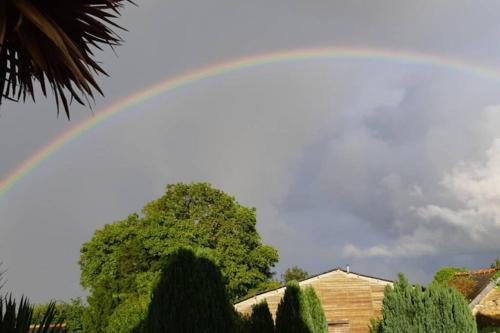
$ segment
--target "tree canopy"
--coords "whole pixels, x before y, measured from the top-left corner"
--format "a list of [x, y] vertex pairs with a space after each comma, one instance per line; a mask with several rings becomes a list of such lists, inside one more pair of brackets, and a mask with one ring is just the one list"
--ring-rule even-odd
[[447, 285], [449, 281], [453, 278], [455, 273], [467, 271], [467, 267], [457, 267], [448, 266], [440, 268], [437, 272], [436, 270], [436, 272], [432, 281], [443, 285]]
[[[201, 249], [208, 251], [223, 275], [227, 291], [231, 301], [243, 297], [251, 290], [269, 283], [273, 274], [271, 269], [278, 260], [277, 251], [270, 246], [263, 245], [256, 228], [256, 209], [242, 206], [232, 197], [206, 183], [198, 183], [188, 184], [178, 183], [168, 185], [165, 194], [160, 198], [145, 205], [142, 211], [143, 215], [131, 214], [127, 219], [110, 224], [95, 232], [91, 240], [82, 246], [80, 259], [81, 273], [81, 284], [90, 290], [88, 302], [96, 322], [102, 327], [106, 327], [107, 321], [116, 308], [128, 298], [141, 296], [151, 291], [157, 280], [164, 261], [172, 253], [179, 248]], [[103, 330], [96, 327], [93, 331], [100, 332]]]
[[293, 266], [291, 267], [286, 269], [284, 273], [282, 275], [282, 279], [285, 283], [289, 282], [293, 280], [298, 281], [300, 281], [309, 277], [309, 273], [306, 271], [297, 266]]

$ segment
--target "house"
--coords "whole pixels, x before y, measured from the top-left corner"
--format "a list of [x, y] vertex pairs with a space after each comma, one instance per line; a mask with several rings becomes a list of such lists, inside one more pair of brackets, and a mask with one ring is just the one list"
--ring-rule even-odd
[[[301, 287], [312, 286], [315, 290], [322, 303], [329, 326], [329, 333], [368, 333], [370, 320], [375, 317], [380, 317], [385, 286], [393, 284], [393, 281], [352, 272], [348, 269], [337, 268], [314, 276], [298, 282]], [[264, 300], [268, 303], [271, 313], [275, 318], [277, 307], [285, 291], [285, 286], [252, 297], [235, 304], [235, 308], [241, 313], [247, 314], [251, 312], [252, 306]]]
[[458, 290], [468, 299], [470, 308], [475, 316], [479, 327], [494, 326], [500, 326], [500, 287], [497, 286], [500, 284], [500, 278], [497, 278], [495, 282], [491, 280], [497, 270], [493, 268], [466, 272], [461, 272], [455, 273], [454, 277], [450, 280], [449, 284]]

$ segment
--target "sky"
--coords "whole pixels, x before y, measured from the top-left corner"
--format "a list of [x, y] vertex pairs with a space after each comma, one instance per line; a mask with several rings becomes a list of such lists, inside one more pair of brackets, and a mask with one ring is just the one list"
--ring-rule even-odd
[[[466, 266], [472, 269], [488, 267], [500, 253], [500, 80], [446, 68], [413, 63], [354, 59], [324, 59], [296, 61], [249, 68], [204, 80], [148, 100], [84, 133], [37, 167], [0, 198], [0, 257], [7, 281], [4, 290], [29, 296], [35, 303], [86, 295], [79, 285], [79, 249], [97, 229], [139, 211], [145, 203], [161, 196], [168, 183], [204, 181], [236, 197], [241, 204], [257, 208], [257, 225], [264, 242], [277, 248], [281, 259], [276, 268], [278, 278], [285, 268], [298, 264], [312, 274], [349, 264], [353, 272], [393, 279], [398, 272], [405, 272], [413, 282], [428, 283], [437, 269], [445, 265]], [[126, 6], [119, 23], [127, 28], [124, 46], [95, 54], [111, 76], [98, 78], [106, 97], [97, 97], [92, 110], [73, 104], [71, 121], [57, 116], [54, 100], [39, 97], [36, 104], [5, 102], [0, 108], [0, 180], [43, 146], [78, 123], [96, 116], [107, 106], [161, 80], [208, 65], [257, 54], [317, 47], [342, 48], [354, 47], [433, 54], [500, 71], [500, 4], [496, 1], [323, 1], [319, 2], [289, 1], [177, 1], [141, 0], [137, 6]]]

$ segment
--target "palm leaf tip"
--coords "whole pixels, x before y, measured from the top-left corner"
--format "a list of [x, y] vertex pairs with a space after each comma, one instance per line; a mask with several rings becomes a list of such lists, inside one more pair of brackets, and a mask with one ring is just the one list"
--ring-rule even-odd
[[47, 85], [53, 91], [58, 111], [61, 104], [69, 119], [69, 106], [72, 100], [84, 105], [94, 98], [96, 92], [103, 95], [93, 75], [106, 73], [94, 57], [92, 48], [100, 49], [104, 44], [113, 47], [121, 44], [122, 40], [115, 30], [122, 29], [115, 21], [120, 14], [125, 2], [133, 2], [129, 0], [4, 0], [0, 0], [0, 103], [5, 99], [24, 102], [28, 97], [35, 100], [35, 83], [39, 84], [42, 95], [47, 96]]

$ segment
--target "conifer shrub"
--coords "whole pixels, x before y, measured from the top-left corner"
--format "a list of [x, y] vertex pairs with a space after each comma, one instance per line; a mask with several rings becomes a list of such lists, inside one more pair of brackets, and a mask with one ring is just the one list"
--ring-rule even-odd
[[283, 297], [278, 306], [276, 316], [276, 333], [313, 333], [313, 326], [308, 303], [303, 292], [300, 287], [297, 281], [292, 281], [288, 283]]
[[250, 323], [250, 315], [244, 315], [236, 311], [235, 316], [235, 332], [240, 333], [250, 333], [250, 328], [251, 330]]
[[462, 294], [452, 288], [441, 286], [437, 284], [430, 284], [425, 291], [425, 311], [424, 312], [425, 332], [434, 333], [450, 332], [475, 333], [477, 332], [476, 322], [469, 308], [468, 303]]
[[419, 286], [411, 286], [408, 282], [404, 275], [400, 274], [399, 279], [392, 287], [388, 286], [385, 291], [382, 310], [383, 317], [379, 326], [371, 332], [384, 333], [454, 333], [458, 332], [463, 333], [477, 333], [476, 323], [465, 299], [460, 293], [448, 287], [437, 283], [433, 283], [424, 290]]
[[313, 328], [313, 333], [328, 333], [328, 325], [324, 311], [321, 302], [312, 286], [307, 286], [303, 292], [308, 303], [309, 310]]
[[187, 249], [179, 249], [170, 255], [163, 270], [159, 281], [153, 293], [146, 317], [140, 326], [133, 332], [153, 333], [233, 333], [235, 329], [235, 313], [226, 293], [222, 275], [212, 260], [205, 255], [197, 254]]
[[369, 333], [382, 333], [382, 321], [381, 319], [373, 318], [370, 320], [369, 329]]
[[274, 333], [274, 322], [266, 300], [263, 301], [253, 306], [251, 314], [249, 318], [249, 328], [248, 333]]

